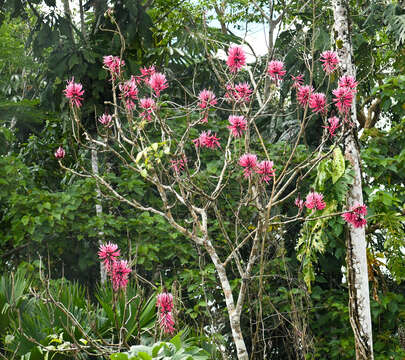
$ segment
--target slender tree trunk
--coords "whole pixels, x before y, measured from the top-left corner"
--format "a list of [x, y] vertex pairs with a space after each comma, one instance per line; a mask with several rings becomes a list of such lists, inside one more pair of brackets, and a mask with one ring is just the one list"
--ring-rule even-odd
[[82, 0], [79, 0], [79, 7], [80, 15], [81, 31], [83, 36], [86, 41], [87, 39], [87, 32], [85, 23], [84, 12]]
[[[366, 250], [365, 228], [355, 228], [349, 224], [347, 239], [347, 273], [349, 293], [349, 306], [350, 320], [355, 339], [356, 355], [357, 360], [373, 359], [372, 329], [370, 307], [368, 273]], [[356, 71], [353, 60], [353, 52], [351, 40], [349, 24], [348, 3], [344, 0], [332, 0], [334, 15], [334, 24], [335, 36], [341, 68], [344, 75], [356, 76]], [[353, 130], [347, 138], [345, 144], [345, 156], [350, 162], [354, 171], [354, 182], [347, 195], [347, 207], [359, 204], [363, 204], [361, 170], [360, 165], [360, 155], [355, 133]], [[351, 121], [357, 127], [356, 106], [355, 98], [352, 105]]]
[[[97, 150], [93, 149], [91, 152], [91, 158], [92, 168], [93, 174], [97, 176], [99, 175], [98, 164], [98, 154]], [[97, 196], [97, 202], [98, 202], [95, 207], [97, 216], [101, 216], [103, 209], [102, 210], [101, 199], [101, 194], [98, 183], [97, 184], [96, 190]], [[104, 284], [106, 281], [106, 270], [104, 265], [101, 261], [100, 264], [100, 274], [101, 284]], [[103, 231], [100, 229], [98, 233], [99, 236], [98, 243], [101, 244], [103, 243], [103, 239], [104, 235]]]
[[69, 35], [71, 39], [72, 43], [74, 41], [73, 30], [71, 25], [72, 19], [72, 15], [70, 7], [69, 0], [62, 0], [64, 10], [64, 14], [67, 19], [68, 19], [69, 23]]

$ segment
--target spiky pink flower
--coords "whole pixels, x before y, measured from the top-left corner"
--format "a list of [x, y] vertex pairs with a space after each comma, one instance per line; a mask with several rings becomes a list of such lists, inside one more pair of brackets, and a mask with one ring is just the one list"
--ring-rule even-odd
[[228, 52], [227, 65], [229, 68], [230, 72], [236, 73], [237, 72], [246, 64], [246, 56], [241, 46], [233, 46], [229, 48]]
[[74, 82], [74, 77], [72, 77], [72, 78], [68, 83], [66, 87], [63, 92], [64, 92], [65, 96], [69, 99], [72, 106], [74, 105], [78, 108], [80, 108], [82, 104], [81, 105], [81, 101], [83, 101], [83, 99], [82, 95], [84, 94], [84, 90], [82, 88], [82, 84]]
[[172, 160], [170, 160], [171, 166], [175, 173], [178, 175], [184, 171], [187, 161], [186, 155], [185, 157], [184, 155], [182, 159]]
[[336, 98], [333, 99], [338, 109], [340, 114], [346, 114], [350, 111], [352, 102], [354, 97], [354, 95], [351, 89], [346, 87], [339, 87], [331, 92], [333, 93], [333, 94]]
[[257, 156], [253, 154], [248, 153], [243, 155], [239, 158], [239, 165], [243, 167], [244, 169], [244, 177], [246, 178], [250, 176], [252, 172], [256, 170], [257, 164]]
[[155, 66], [151, 65], [153, 66], [147, 67], [149, 68], [145, 67], [140, 68], [141, 73], [143, 77], [151, 77], [154, 73], [155, 75], [156, 71]]
[[113, 288], [116, 292], [120, 289], [126, 289], [126, 288], [128, 281], [128, 277], [131, 272], [131, 270], [126, 260], [121, 260], [113, 262], [112, 267], [112, 278]]
[[284, 69], [284, 63], [281, 61], [273, 60], [269, 62], [268, 66], [267, 71], [270, 77], [274, 80], [277, 85], [278, 81], [278, 80], [282, 80], [283, 76], [287, 73], [286, 72]]
[[216, 134], [212, 135], [210, 130], [206, 131], [204, 131], [200, 134], [199, 138], [192, 140], [194, 144], [197, 148], [200, 147], [204, 147], [212, 149], [214, 149], [217, 147], [221, 148], [220, 147], [220, 143], [219, 142], [220, 138], [217, 138]]
[[103, 125], [107, 127], [111, 127], [113, 125], [112, 120], [112, 116], [108, 114], [104, 113], [103, 115], [99, 116], [98, 121]]
[[367, 207], [364, 205], [354, 205], [350, 210], [350, 211], [344, 213], [342, 216], [345, 220], [346, 221], [351, 224], [355, 227], [358, 228], [362, 227], [366, 225], [367, 221], [364, 217], [367, 213]]
[[339, 63], [339, 60], [336, 52], [328, 50], [329, 51], [324, 51], [321, 55], [320, 60], [323, 64], [323, 69], [327, 75], [331, 74], [337, 67]]
[[325, 113], [327, 109], [326, 108], [326, 98], [325, 94], [321, 93], [314, 93], [310, 95], [309, 106], [315, 113]]
[[155, 65], [154, 67], [153, 65], [149, 67], [144, 67], [140, 68], [141, 75], [136, 77], [137, 84], [139, 84], [143, 81], [145, 84], [149, 85], [150, 78], [152, 75], [156, 73]]
[[227, 92], [226, 91], [225, 97], [229, 100], [239, 102], [246, 102], [246, 103], [250, 101], [250, 96], [252, 92], [248, 83], [244, 82], [245, 83], [240, 83], [236, 85], [227, 84], [226, 88]]
[[152, 119], [152, 114], [155, 109], [156, 111], [156, 105], [155, 101], [151, 98], [143, 98], [139, 100], [139, 102], [140, 108], [144, 109], [144, 111], [140, 113], [140, 117], [149, 121], [153, 120]]
[[295, 199], [294, 204], [300, 209], [298, 210], [302, 211], [304, 207], [304, 200], [299, 197], [301, 196], [299, 196]]
[[273, 169], [273, 165], [274, 165], [273, 161], [270, 161], [264, 160], [257, 165], [256, 172], [257, 174], [261, 175], [261, 181], [263, 181], [267, 183], [270, 181], [271, 177], [275, 177], [275, 169]]
[[108, 55], [110, 56], [104, 56], [103, 59], [103, 63], [108, 70], [110, 71], [112, 78], [114, 78], [118, 75], [120, 74], [121, 69], [125, 64], [124, 60], [120, 59], [120, 57], [116, 56]]
[[291, 76], [291, 77], [293, 81], [293, 83], [292, 88], [299, 89], [302, 85], [303, 81], [303, 77], [305, 76], [301, 75], [298, 75], [295, 77], [296, 76]]
[[130, 110], [134, 109], [135, 105], [134, 100], [138, 99], [137, 98], [138, 93], [138, 89], [136, 84], [136, 80], [134, 76], [131, 76], [130, 80], [127, 81], [119, 85], [119, 88], [121, 92], [120, 96], [125, 102], [127, 109]]
[[356, 89], [358, 84], [353, 76], [347, 75], [343, 76], [339, 79], [339, 87], [344, 87], [348, 88], [352, 90], [352, 92], [356, 92]]
[[113, 264], [117, 259], [120, 255], [120, 250], [118, 249], [118, 245], [108, 242], [110, 243], [100, 245], [98, 253], [99, 259], [101, 259], [102, 260], [107, 271], [108, 272], [112, 271], [112, 266]]
[[336, 135], [335, 132], [341, 125], [340, 124], [340, 119], [335, 116], [332, 117], [328, 119], [329, 125], [324, 127], [327, 128], [331, 137], [335, 136]]
[[159, 317], [159, 324], [162, 330], [166, 333], [172, 333], [175, 331], [174, 326], [174, 320], [172, 315], [172, 311], [174, 307], [172, 294], [165, 291], [157, 296], [157, 300], [156, 305], [158, 307]]
[[157, 97], [161, 96], [160, 95], [160, 92], [167, 88], [168, 88], [168, 84], [165, 75], [161, 73], [156, 73], [152, 74], [149, 80], [149, 85], [154, 91]]
[[65, 155], [65, 151], [61, 145], [55, 152], [54, 154], [56, 159], [63, 159]]
[[311, 86], [307, 85], [303, 86], [301, 86], [298, 88], [297, 95], [297, 99], [299, 104], [303, 107], [304, 107], [308, 104], [310, 97], [314, 90], [315, 89]]
[[199, 99], [200, 101], [198, 105], [201, 109], [203, 109], [214, 106], [217, 104], [217, 100], [215, 95], [212, 91], [205, 89], [203, 89], [199, 94]]
[[234, 137], [240, 137], [242, 136], [244, 131], [246, 131], [247, 127], [247, 120], [242, 116], [238, 116], [230, 115], [228, 120], [229, 120], [230, 125], [228, 125], [228, 127]]
[[174, 306], [173, 302], [173, 298], [172, 294], [167, 292], [164, 292], [159, 294], [158, 293], [156, 305], [158, 308], [160, 312], [170, 312], [172, 311]]
[[322, 210], [326, 207], [326, 204], [323, 199], [323, 195], [314, 191], [312, 191], [307, 195], [306, 200], [304, 205], [309, 209], [313, 209]]

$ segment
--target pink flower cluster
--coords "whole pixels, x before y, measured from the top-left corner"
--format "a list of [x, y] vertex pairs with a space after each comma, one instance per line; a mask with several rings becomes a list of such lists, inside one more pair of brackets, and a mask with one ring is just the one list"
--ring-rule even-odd
[[82, 88], [82, 84], [73, 82], [75, 81], [74, 80], [74, 76], [68, 83], [66, 87], [63, 92], [64, 92], [65, 96], [69, 99], [72, 106], [77, 106], [75, 107], [80, 108], [82, 104], [83, 99], [82, 95], [84, 94], [84, 90]]
[[167, 88], [168, 88], [168, 84], [166, 78], [164, 74], [155, 72], [151, 75], [149, 79], [148, 84], [153, 90], [155, 93], [156, 97], [160, 97], [160, 92]]
[[349, 76], [344, 76], [339, 79], [339, 87], [331, 92], [336, 97], [332, 100], [336, 103], [335, 104], [338, 109], [339, 113], [344, 114], [346, 118], [351, 108], [352, 103], [356, 92], [357, 83], [354, 78], [355, 77]]
[[99, 117], [98, 120], [101, 124], [107, 127], [111, 127], [113, 125], [112, 120], [112, 116], [108, 114], [105, 113]]
[[228, 127], [234, 137], [241, 137], [246, 130], [247, 128], [247, 120], [242, 116], [238, 116], [230, 115], [228, 120], [229, 120], [230, 125], [228, 125]]
[[341, 125], [340, 124], [340, 119], [335, 116], [332, 117], [328, 119], [328, 121], [329, 124], [326, 126], [324, 127], [327, 128], [331, 137], [335, 136], [336, 135], [335, 132]]
[[212, 91], [205, 89], [203, 89], [199, 94], [199, 102], [198, 107], [199, 105], [200, 109], [204, 110], [204, 115], [201, 121], [201, 122], [206, 123], [208, 122], [208, 110], [209, 108], [214, 106], [217, 104], [217, 100], [215, 95]]
[[138, 93], [138, 89], [136, 83], [136, 79], [133, 75], [129, 80], [119, 85], [119, 90], [120, 88], [121, 93], [120, 97], [125, 101], [126, 107], [129, 110], [133, 110], [135, 107], [134, 99], [135, 101], [137, 98]]
[[299, 86], [297, 90], [297, 100], [299, 104], [303, 107], [306, 107], [309, 102], [311, 95], [314, 91], [313, 87], [308, 85], [302, 85], [304, 86]]
[[140, 113], [140, 117], [143, 119], [147, 119], [145, 120], [150, 121], [152, 120], [152, 114], [155, 109], [156, 111], [156, 105], [155, 101], [151, 98], [143, 98], [139, 100], [140, 109], [141, 108], [145, 111], [143, 111]]
[[295, 200], [295, 204], [300, 210], [301, 212], [304, 207], [304, 206], [309, 209], [319, 210], [323, 210], [326, 206], [326, 204], [324, 200], [323, 199], [323, 194], [313, 191], [311, 191], [311, 192], [307, 194], [305, 201], [298, 196]]
[[298, 89], [302, 86], [303, 82], [303, 77], [304, 79], [303, 75], [298, 75], [295, 77], [296, 76], [291, 76], [291, 77], [293, 81], [292, 89], [293, 88]]
[[257, 156], [253, 154], [248, 153], [243, 155], [239, 159], [239, 165], [243, 167], [244, 177], [247, 178], [253, 173], [257, 173], [260, 177], [260, 181], [268, 183], [272, 179], [270, 178], [275, 176], [275, 169], [273, 169], [273, 165], [274, 165], [273, 161], [264, 160], [258, 163]]
[[226, 62], [230, 72], [235, 73], [239, 71], [245, 64], [246, 66], [246, 56], [241, 46], [233, 46], [229, 48], [227, 62]]
[[197, 139], [192, 140], [194, 144], [197, 148], [201, 147], [204, 148], [215, 149], [216, 147], [220, 148], [220, 144], [219, 142], [220, 138], [217, 138], [216, 134], [212, 135], [210, 130], [206, 131], [203, 131]]
[[274, 60], [270, 61], [268, 65], [267, 72], [271, 78], [271, 79], [275, 81], [276, 85], [278, 82], [278, 80], [282, 80], [283, 76], [287, 73], [284, 69], [284, 63], [281, 61]]
[[169, 333], [171, 334], [175, 332], [174, 325], [174, 320], [172, 314], [173, 306], [174, 308], [173, 301], [173, 297], [171, 293], [164, 291], [157, 296], [157, 301], [156, 306], [158, 307], [159, 317], [159, 323], [161, 328], [165, 333]]
[[119, 76], [121, 69], [125, 64], [124, 60], [121, 59], [117, 56], [108, 55], [103, 57], [103, 63], [108, 70], [110, 71], [111, 75], [111, 76], [114, 80], [116, 76]]
[[327, 109], [326, 100], [326, 95], [322, 93], [314, 93], [310, 95], [309, 102], [309, 106], [313, 112], [322, 114], [326, 113]]
[[118, 291], [120, 288], [125, 290], [128, 282], [128, 277], [131, 271], [127, 261], [125, 260], [117, 260], [120, 255], [120, 251], [117, 245], [109, 242], [110, 243], [100, 245], [98, 253], [99, 258], [103, 263], [106, 269], [106, 270], [112, 281], [114, 291]]
[[187, 161], [186, 155], [185, 157], [184, 155], [182, 159], [172, 160], [170, 160], [171, 166], [174, 171], [177, 175], [181, 174], [185, 169]]
[[56, 159], [63, 159], [65, 155], [65, 151], [61, 145], [55, 152], [54, 154]]
[[225, 98], [230, 101], [241, 102], [248, 103], [250, 100], [250, 96], [252, 92], [252, 91], [249, 84], [245, 82], [243, 83], [239, 83], [235, 85], [229, 83], [226, 87], [226, 91]]
[[330, 75], [333, 71], [335, 71], [339, 63], [339, 60], [336, 52], [328, 50], [329, 51], [324, 51], [321, 55], [320, 60], [323, 64], [323, 70], [324, 70], [326, 74]]
[[358, 228], [362, 227], [366, 225], [367, 221], [364, 217], [367, 213], [367, 209], [365, 205], [356, 205], [352, 207], [351, 207], [350, 211], [344, 213], [342, 216], [345, 220], [347, 222], [351, 224], [356, 228]]

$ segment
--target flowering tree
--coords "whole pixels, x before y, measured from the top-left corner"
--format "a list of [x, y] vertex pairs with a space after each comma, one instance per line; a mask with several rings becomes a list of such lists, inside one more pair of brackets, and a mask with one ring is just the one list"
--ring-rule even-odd
[[[263, 137], [256, 122], [265, 116], [274, 99], [279, 95], [279, 86], [286, 78], [287, 72], [282, 61], [269, 59], [264, 70], [255, 69], [255, 75], [247, 68], [245, 52], [241, 46], [230, 46], [225, 64], [207, 56], [222, 91], [216, 94], [211, 89], [185, 90], [184, 103], [175, 103], [163, 95], [169, 86], [182, 86], [175, 78], [169, 80], [153, 66], [141, 68], [140, 73], [126, 78], [125, 63], [120, 57], [109, 55], [104, 57], [104, 69], [109, 72], [113, 98], [105, 104], [111, 108], [111, 113], [97, 114], [99, 126], [98, 137], [92, 136], [84, 127], [80, 118], [80, 108], [90, 90], [70, 79], [64, 93], [70, 101], [73, 137], [80, 146], [110, 154], [120, 161], [122, 168], [152, 185], [160, 199], [158, 203], [147, 203], [116, 183], [110, 173], [96, 173], [82, 164], [80, 171], [67, 168], [63, 163], [64, 150], [60, 148], [54, 153], [63, 168], [80, 176], [95, 178], [103, 194], [116, 199], [136, 209], [153, 213], [162, 217], [177, 231], [206, 251], [214, 267], [222, 290], [221, 294], [226, 305], [234, 345], [238, 359], [248, 359], [249, 355], [241, 328], [241, 318], [249, 285], [259, 279], [259, 299], [262, 298], [266, 247], [273, 241], [272, 230], [294, 222], [302, 222], [307, 226], [324, 223], [328, 218], [343, 215], [344, 219], [356, 226], [364, 226], [366, 209], [362, 203], [348, 209], [339, 208], [337, 199], [327, 198], [315, 187], [308, 192], [304, 199], [299, 198], [301, 183], [329, 158], [340, 164], [341, 156], [339, 145], [352, 126], [349, 114], [357, 83], [353, 77], [341, 77], [333, 95], [316, 91], [312, 83], [314, 62], [321, 61], [325, 74], [324, 79], [333, 84], [332, 75], [339, 73], [339, 62], [336, 52], [325, 51], [318, 60], [313, 58], [307, 74], [291, 74], [297, 103], [297, 116], [300, 126], [292, 145], [280, 151]], [[317, 121], [323, 130], [317, 147], [303, 157], [298, 155], [299, 144], [310, 121]], [[174, 331], [171, 315], [172, 298], [164, 292], [157, 301], [168, 333]], [[306, 270], [310, 273], [312, 250], [311, 243], [308, 239], [298, 244], [299, 254]], [[103, 248], [99, 254], [114, 277], [114, 270], [119, 264], [127, 276], [130, 270], [126, 261], [110, 262]], [[237, 283], [230, 283], [229, 268], [236, 268], [239, 278]], [[283, 210], [284, 205], [295, 200], [294, 214]], [[215, 159], [215, 168], [206, 165], [209, 158]], [[237, 206], [231, 206], [227, 200], [231, 195]], [[224, 215], [227, 211], [233, 213], [232, 222]], [[328, 116], [333, 107], [340, 116]], [[337, 180], [344, 175], [339, 169]], [[309, 287], [311, 279], [310, 274], [306, 279]], [[250, 82], [246, 81], [246, 73], [250, 74]], [[260, 320], [256, 327], [256, 336], [260, 327]], [[117, 282], [116, 288], [125, 286]], [[221, 119], [226, 119], [226, 126]]]

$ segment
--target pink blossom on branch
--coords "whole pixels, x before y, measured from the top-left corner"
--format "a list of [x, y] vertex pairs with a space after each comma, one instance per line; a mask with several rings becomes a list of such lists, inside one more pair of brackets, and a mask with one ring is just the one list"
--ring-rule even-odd
[[171, 166], [175, 173], [178, 175], [184, 171], [187, 162], [187, 158], [184, 156], [183, 155], [183, 159], [174, 160], [170, 160]]
[[204, 89], [199, 93], [199, 102], [198, 106], [202, 109], [203, 109], [214, 106], [217, 104], [217, 100], [215, 95], [212, 91]]
[[230, 115], [229, 117], [229, 121], [230, 125], [228, 125], [228, 127], [234, 137], [241, 137], [246, 130], [247, 128], [247, 120], [242, 116], [236, 116]]
[[358, 228], [362, 227], [366, 225], [367, 221], [364, 217], [367, 213], [367, 209], [365, 205], [354, 205], [350, 210], [350, 211], [344, 213], [342, 216], [345, 220], [347, 222], [351, 224], [355, 227]]
[[233, 46], [229, 48], [227, 61], [226, 63], [229, 68], [230, 72], [235, 73], [239, 71], [242, 67], [246, 65], [246, 56], [242, 47], [238, 46]]
[[299, 196], [295, 199], [294, 204], [300, 209], [298, 210], [302, 211], [304, 207], [304, 200], [299, 197], [301, 196]]
[[326, 98], [325, 94], [321, 93], [314, 93], [310, 95], [309, 103], [309, 107], [316, 113], [325, 113], [327, 109], [326, 104]]
[[336, 135], [335, 132], [341, 125], [340, 124], [340, 119], [335, 116], [328, 119], [328, 121], [329, 125], [324, 127], [327, 129], [328, 129], [330, 136], [332, 137]]
[[229, 100], [239, 102], [244, 102], [246, 103], [250, 101], [250, 96], [252, 92], [248, 83], [244, 82], [245, 83], [240, 83], [236, 85], [227, 84], [226, 88], [227, 92], [226, 91], [225, 97]]
[[284, 69], [284, 63], [281, 61], [273, 60], [269, 62], [268, 66], [267, 71], [270, 77], [274, 80], [277, 85], [278, 81], [278, 80], [282, 80], [283, 76], [287, 73], [286, 72]]
[[291, 77], [293, 81], [292, 88], [298, 89], [302, 86], [303, 80], [303, 75], [297, 75], [296, 77], [291, 75]]
[[157, 301], [156, 306], [158, 307], [159, 317], [159, 324], [161, 328], [165, 333], [169, 333], [171, 334], [175, 331], [174, 326], [174, 320], [172, 315], [172, 311], [174, 307], [172, 294], [165, 291], [157, 296]]
[[326, 204], [323, 199], [323, 195], [314, 191], [311, 191], [307, 196], [304, 204], [308, 209], [312, 209], [323, 210], [326, 206]]
[[149, 83], [149, 85], [154, 91], [157, 97], [161, 96], [160, 95], [160, 92], [169, 87], [168, 86], [168, 85], [165, 75], [161, 73], [155, 73], [150, 76]]
[[243, 167], [244, 169], [244, 177], [246, 178], [250, 176], [253, 171], [256, 171], [257, 163], [257, 156], [253, 154], [248, 153], [243, 155], [239, 158], [239, 165]]
[[337, 67], [339, 63], [339, 60], [336, 52], [328, 50], [329, 51], [324, 51], [321, 55], [320, 60], [323, 64], [323, 69], [327, 75], [331, 74]]
[[139, 100], [139, 102], [140, 108], [144, 110], [144, 111], [140, 113], [140, 117], [149, 121], [153, 120], [151, 115], [156, 108], [156, 104], [154, 100], [151, 98], [143, 98]]
[[311, 86], [307, 85], [303, 86], [300, 86], [297, 91], [297, 100], [299, 104], [303, 107], [305, 107], [309, 102], [310, 97], [314, 90], [315, 89]]
[[113, 288], [116, 292], [120, 289], [126, 289], [128, 281], [128, 277], [131, 272], [131, 270], [126, 260], [121, 260], [113, 262], [112, 267], [112, 278]]
[[99, 116], [98, 121], [103, 125], [107, 127], [111, 127], [113, 125], [112, 120], [112, 116], [108, 114], [104, 114], [101, 116]]
[[270, 161], [264, 160], [257, 165], [256, 172], [257, 174], [261, 175], [261, 181], [263, 181], [267, 183], [270, 181], [271, 177], [275, 177], [275, 169], [273, 169], [273, 165], [274, 165], [273, 161]]
[[63, 159], [65, 156], [65, 150], [60, 146], [55, 152], [54, 154], [56, 159]]
[[192, 140], [194, 144], [197, 148], [200, 147], [204, 147], [212, 149], [214, 149], [217, 147], [221, 148], [220, 147], [220, 143], [219, 142], [220, 138], [217, 138], [216, 134], [212, 135], [210, 130], [206, 131], [204, 131], [200, 134], [199, 138]]
[[353, 76], [348, 75], [344, 75], [346, 76], [342, 76], [339, 80], [339, 84], [338, 82], [339, 87], [344, 87], [348, 88], [352, 90], [352, 92], [356, 92], [356, 89], [358, 84]]
[[332, 92], [335, 97], [333, 100], [335, 103], [338, 109], [340, 114], [346, 114], [350, 111], [352, 103], [354, 96], [353, 92], [350, 88], [344, 87], [340, 87], [336, 89], [332, 91]]
[[121, 69], [125, 64], [124, 60], [120, 59], [118, 56], [114, 56], [110, 55], [108, 56], [104, 56], [103, 59], [103, 63], [108, 70], [110, 71], [112, 78], [120, 74]]
[[72, 106], [74, 105], [78, 108], [80, 108], [82, 104], [81, 105], [81, 101], [83, 101], [83, 99], [82, 95], [84, 94], [84, 90], [82, 88], [82, 84], [74, 82], [74, 77], [72, 77], [72, 78], [68, 83], [66, 87], [63, 92], [64, 92], [65, 96], [69, 99]]
[[134, 76], [131, 76], [131, 79], [119, 85], [119, 90], [120, 88], [121, 93], [120, 97], [125, 101], [126, 106], [128, 110], [131, 110], [135, 108], [135, 104], [134, 102], [137, 98], [138, 93], [138, 89], [136, 85], [136, 80]]
[[113, 264], [117, 259], [120, 255], [120, 250], [118, 249], [118, 245], [108, 242], [110, 243], [100, 245], [98, 253], [99, 258], [103, 263], [108, 273], [112, 270], [112, 266]]

